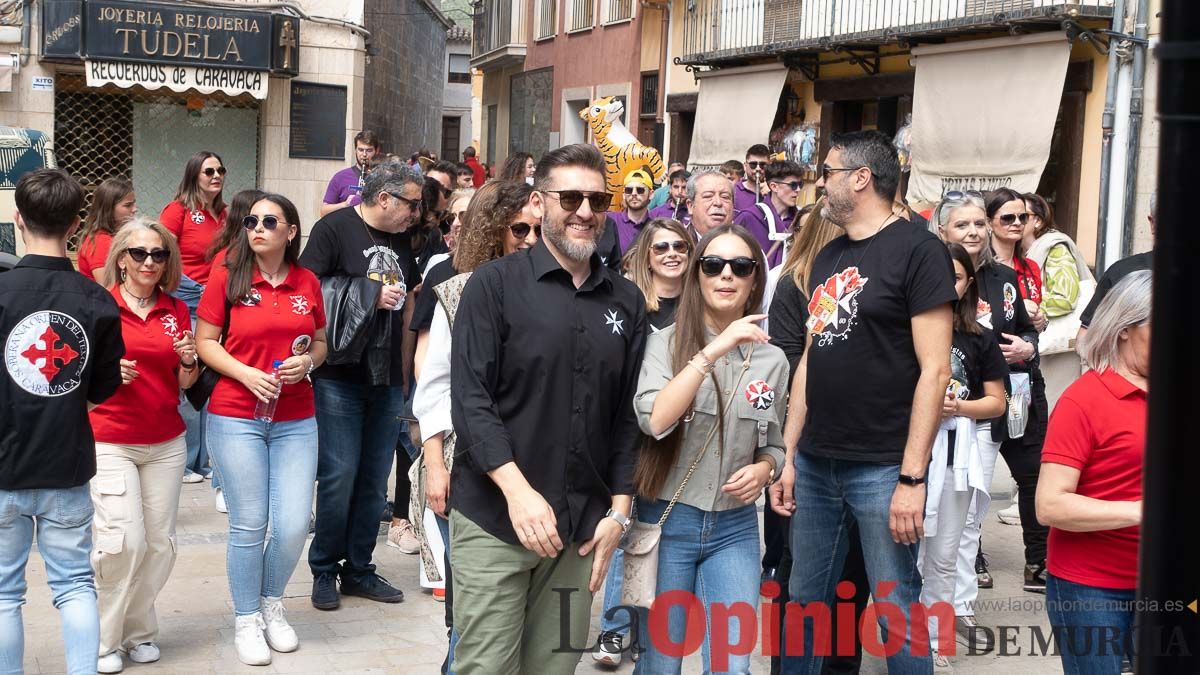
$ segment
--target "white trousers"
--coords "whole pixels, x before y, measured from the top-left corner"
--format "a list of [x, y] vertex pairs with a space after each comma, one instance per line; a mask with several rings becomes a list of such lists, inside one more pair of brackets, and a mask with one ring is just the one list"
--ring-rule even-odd
[[[923, 578], [920, 600], [929, 612], [928, 625], [930, 644], [933, 649], [941, 651], [938, 644], [938, 604], [945, 614], [949, 614], [955, 595], [958, 555], [972, 495], [977, 490], [956, 491], [952, 472], [946, 476], [938, 503], [938, 520], [937, 533], [922, 540], [918, 555], [918, 566]], [[954, 625], [944, 627], [950, 639], [953, 640]]]
[[[953, 598], [956, 616], [974, 616], [973, 605], [978, 595], [977, 576], [975, 572], [975, 560], [979, 550], [982, 524], [988, 513], [991, 499], [987, 491], [973, 491], [964, 526], [962, 530], [958, 549], [957, 576]], [[991, 440], [991, 430], [989, 425], [981, 425], [977, 431], [977, 441], [981, 455], [984, 484], [991, 485], [999, 452], [1000, 443]]]

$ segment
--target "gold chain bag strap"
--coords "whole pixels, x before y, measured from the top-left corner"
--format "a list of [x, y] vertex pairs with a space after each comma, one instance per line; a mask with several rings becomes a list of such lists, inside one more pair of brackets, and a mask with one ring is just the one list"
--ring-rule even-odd
[[[632, 522], [623, 542], [623, 585], [621, 599], [621, 605], [650, 608], [657, 594], [657, 573], [662, 527], [711, 444], [720, 425], [715, 419], [706, 440], [659, 520], [656, 524], [642, 522], [636, 518], [636, 500]], [[751, 355], [744, 360], [737, 382], [731, 390], [735, 392], [726, 402], [722, 417], [727, 415], [744, 376], [751, 364]]]

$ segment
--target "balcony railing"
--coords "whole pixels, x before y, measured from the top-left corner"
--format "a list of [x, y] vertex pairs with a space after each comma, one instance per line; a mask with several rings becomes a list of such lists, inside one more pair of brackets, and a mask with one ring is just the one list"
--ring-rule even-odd
[[1111, 18], [1113, 0], [699, 0], [685, 0], [683, 63], [697, 63], [769, 53], [826, 49], [832, 46], [881, 44], [907, 36], [945, 34], [1025, 22], [1057, 22], [1065, 19]]
[[494, 65], [497, 59], [524, 59], [527, 39], [525, 0], [481, 0], [475, 5], [476, 11], [473, 17], [472, 66], [479, 67]]

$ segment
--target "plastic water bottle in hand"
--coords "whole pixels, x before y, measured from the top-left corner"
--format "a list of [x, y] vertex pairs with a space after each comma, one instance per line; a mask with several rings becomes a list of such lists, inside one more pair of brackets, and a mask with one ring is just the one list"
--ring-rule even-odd
[[[272, 421], [277, 408], [279, 397], [278, 393], [266, 402], [258, 400], [254, 413], [254, 419], [260, 421], [268, 422]], [[278, 382], [279, 380], [279, 370], [284, 362], [280, 360], [275, 360], [272, 364], [272, 369], [271, 376]]]

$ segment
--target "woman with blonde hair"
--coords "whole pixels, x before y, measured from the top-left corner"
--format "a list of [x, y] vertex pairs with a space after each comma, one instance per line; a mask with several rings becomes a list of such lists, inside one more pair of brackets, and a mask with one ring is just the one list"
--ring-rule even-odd
[[195, 344], [187, 305], [170, 294], [178, 286], [182, 268], [176, 239], [163, 225], [145, 218], [135, 218], [116, 232], [101, 277], [112, 280], [110, 290], [120, 311], [125, 354], [121, 361], [122, 386], [112, 397], [89, 413], [96, 442], [97, 474], [90, 484], [95, 511], [95, 545], [91, 556], [96, 578], [101, 633], [97, 669], [101, 673], [121, 672], [123, 652], [140, 664], [159, 660], [154, 601], [165, 584], [175, 561], [175, 524], [186, 453], [184, 422], [178, 411], [179, 391], [192, 386], [198, 375]]
[[79, 235], [78, 268], [81, 273], [103, 284], [112, 281], [98, 278], [96, 273], [104, 267], [111, 248], [113, 237], [122, 225], [134, 217], [137, 213], [136, 200], [132, 183], [123, 177], [113, 177], [103, 181], [94, 192], [91, 204]]

